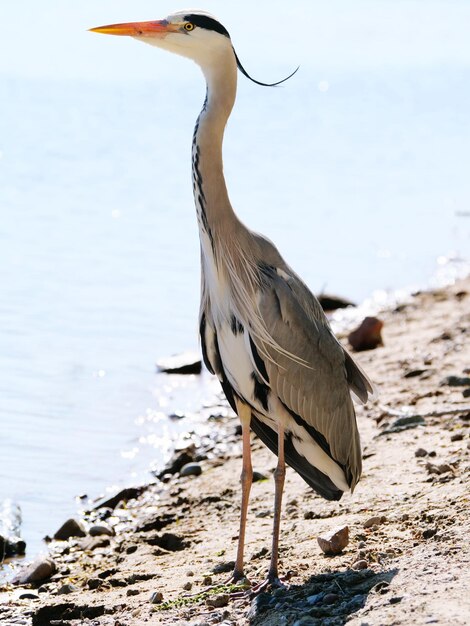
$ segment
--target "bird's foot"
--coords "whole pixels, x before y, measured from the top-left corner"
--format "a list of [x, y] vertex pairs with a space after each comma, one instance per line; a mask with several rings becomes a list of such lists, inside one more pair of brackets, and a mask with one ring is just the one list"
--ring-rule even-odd
[[251, 598], [258, 595], [261, 593], [276, 589], [286, 589], [287, 587], [286, 583], [290, 578], [290, 573], [288, 572], [283, 578], [279, 578], [278, 574], [269, 573], [265, 580], [253, 586], [248, 593]]
[[231, 597], [235, 598], [242, 597], [246, 592], [250, 590], [252, 586], [249, 580], [243, 572], [234, 571], [228, 580], [224, 581], [224, 586], [231, 588], [230, 593]]

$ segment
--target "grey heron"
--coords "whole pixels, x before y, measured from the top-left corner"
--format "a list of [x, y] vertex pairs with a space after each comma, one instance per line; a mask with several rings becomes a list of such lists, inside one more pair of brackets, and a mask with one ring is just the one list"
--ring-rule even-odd
[[271, 86], [251, 78], [241, 64], [225, 27], [209, 13], [188, 10], [175, 13], [162, 20], [109, 25], [92, 29], [99, 33], [131, 36], [141, 41], [192, 59], [201, 67], [207, 83], [206, 99], [196, 123], [192, 144], [192, 177], [201, 248], [201, 277], [200, 334], [203, 356], [207, 368], [218, 377], [227, 398], [241, 420], [243, 460], [241, 478], [242, 496], [238, 546], [233, 577], [234, 582], [244, 578], [244, 552], [246, 517], [253, 474], [250, 447], [250, 427], [276, 455], [274, 513], [271, 559], [267, 580], [257, 588], [281, 584], [278, 572], [278, 543], [286, 462], [295, 469], [313, 490], [328, 500], [339, 500], [345, 491], [354, 489], [361, 475], [361, 448], [351, 391], [364, 403], [373, 391], [370, 381], [336, 339], [318, 301], [301, 279], [284, 260], [271, 241], [247, 228], [236, 215], [230, 202], [223, 173], [222, 145], [225, 127], [235, 101], [237, 86], [237, 69], [258, 84]]

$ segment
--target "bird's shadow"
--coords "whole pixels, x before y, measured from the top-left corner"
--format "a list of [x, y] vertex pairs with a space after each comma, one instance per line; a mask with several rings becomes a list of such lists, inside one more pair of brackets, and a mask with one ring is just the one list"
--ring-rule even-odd
[[369, 594], [387, 594], [392, 580], [397, 573], [398, 569], [391, 569], [377, 573], [369, 569], [359, 571], [350, 570], [317, 575], [312, 577], [303, 585], [293, 586], [285, 590], [276, 590], [271, 593], [263, 593], [253, 600], [249, 616], [249, 626], [275, 626], [283, 624], [293, 624], [300, 618], [309, 617], [307, 624], [322, 626], [341, 626], [347, 622], [352, 615], [364, 607]]

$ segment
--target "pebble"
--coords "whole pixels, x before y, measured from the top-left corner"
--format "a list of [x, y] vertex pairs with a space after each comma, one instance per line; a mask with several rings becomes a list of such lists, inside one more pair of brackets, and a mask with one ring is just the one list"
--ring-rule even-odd
[[307, 603], [310, 605], [314, 605], [316, 604], [323, 598], [324, 594], [322, 593], [318, 593], [307, 597]]
[[213, 580], [211, 576], [205, 576], [202, 581], [202, 584], [206, 586], [208, 586], [212, 585]]
[[202, 363], [198, 353], [191, 352], [186, 352], [159, 360], [156, 364], [158, 371], [165, 373], [178, 374], [200, 374], [202, 369]]
[[190, 476], [198, 476], [202, 474], [202, 468], [200, 464], [193, 462], [192, 462], [184, 464], [179, 472], [181, 477]]
[[344, 548], [349, 544], [349, 529], [347, 525], [342, 527], [338, 527], [324, 534], [317, 537], [317, 541], [322, 551], [328, 555], [335, 555], [341, 553]]
[[446, 385], [454, 387], [457, 386], [470, 386], [470, 377], [464, 377], [452, 375], [446, 377], [442, 380], [440, 384], [442, 385]]
[[93, 536], [93, 537], [102, 535], [113, 536], [115, 535], [115, 532], [113, 528], [107, 524], [100, 524], [98, 525], [94, 525], [90, 527], [89, 531], [89, 535]]
[[258, 471], [253, 471], [253, 482], [260, 482], [258, 481], [268, 480], [268, 477], [264, 474]]
[[126, 596], [130, 597], [131, 596], [135, 596], [139, 594], [141, 592], [137, 589], [128, 589], [126, 592]]
[[356, 571], [366, 569], [368, 568], [368, 564], [367, 560], [363, 559], [356, 561], [350, 568]]
[[57, 595], [66, 595], [74, 592], [77, 591], [77, 587], [72, 584], [68, 583], [66, 583], [59, 588], [57, 592]]
[[206, 599], [206, 605], [212, 607], [217, 608], [221, 608], [227, 606], [230, 598], [229, 594], [224, 593], [218, 594], [213, 596]]
[[339, 596], [337, 594], [333, 593], [327, 593], [323, 598], [323, 603], [326, 604], [332, 604], [339, 600]]
[[150, 599], [150, 603], [154, 604], [158, 604], [162, 602], [163, 600], [163, 596], [162, 592], [155, 592], [151, 595]]
[[427, 450], [426, 450], [423, 448], [418, 448], [415, 452], [415, 457], [419, 458], [426, 457], [428, 454]]
[[379, 319], [375, 317], [365, 317], [360, 326], [351, 332], [348, 337], [348, 340], [352, 348], [356, 351], [361, 351], [373, 349], [380, 345], [383, 345], [381, 334], [381, 331], [383, 327], [383, 322]]
[[190, 591], [192, 588], [192, 583], [189, 581], [187, 581], [183, 586], [183, 590], [188, 591]]
[[43, 559], [39, 559], [27, 566], [14, 577], [12, 581], [13, 584], [25, 584], [33, 582], [39, 582], [50, 578], [57, 570], [55, 562], [49, 558], [45, 558]]
[[366, 545], [365, 541], [360, 541], [358, 544], [358, 549], [363, 549], [367, 546]]
[[39, 596], [37, 594], [30, 592], [26, 592], [19, 595], [18, 598], [21, 599], [39, 600]]
[[456, 433], [452, 435], [450, 439], [451, 439], [452, 442], [460, 441], [463, 440], [464, 436], [463, 433]]
[[87, 585], [90, 590], [94, 590], [99, 588], [102, 586], [103, 582], [100, 578], [91, 578], [87, 580]]
[[70, 518], [63, 523], [61, 527], [57, 530], [53, 537], [54, 539], [59, 540], [67, 540], [72, 537], [85, 537], [86, 533], [82, 523], [74, 518]]
[[374, 526], [378, 526], [381, 524], [385, 523], [387, 520], [386, 516], [374, 516], [365, 521], [362, 527], [366, 528], [370, 528]]

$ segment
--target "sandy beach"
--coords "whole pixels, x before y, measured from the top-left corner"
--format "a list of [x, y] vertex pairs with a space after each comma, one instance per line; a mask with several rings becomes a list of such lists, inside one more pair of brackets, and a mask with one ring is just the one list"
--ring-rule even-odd
[[[35, 582], [7, 585], [0, 589], [0, 623], [30, 626], [137, 626], [143, 624], [209, 624], [271, 626], [420, 624], [464, 625], [470, 622], [470, 599], [468, 595], [469, 548], [470, 362], [470, 278], [443, 289], [415, 294], [405, 303], [382, 313], [384, 346], [355, 355], [381, 392], [377, 402], [356, 409], [363, 444], [364, 472], [354, 495], [345, 495], [340, 502], [328, 503], [313, 493], [293, 471], [288, 469], [282, 515], [280, 571], [289, 578], [286, 588], [252, 597], [223, 586], [232, 568], [235, 555], [239, 517], [241, 450], [236, 416], [214, 416], [214, 437], [199, 447], [188, 441], [188, 449], [175, 452], [173, 467], [152, 484], [124, 492], [109, 501], [93, 503], [87, 516], [68, 531], [84, 536], [52, 541]], [[269, 565], [275, 457], [253, 437], [253, 461], [258, 480], [254, 483], [248, 516], [246, 573], [252, 583], [262, 580]], [[320, 548], [316, 537], [347, 525], [350, 542], [339, 555], [326, 556]], [[193, 462], [192, 475], [179, 476], [182, 462]], [[224, 404], [214, 408], [214, 415], [226, 413]]]

